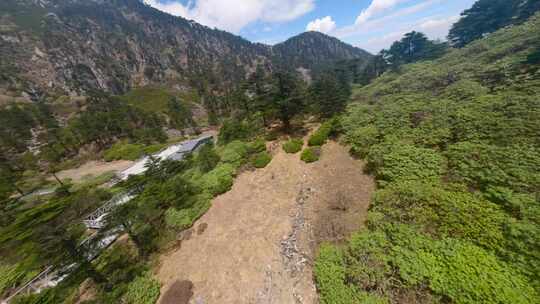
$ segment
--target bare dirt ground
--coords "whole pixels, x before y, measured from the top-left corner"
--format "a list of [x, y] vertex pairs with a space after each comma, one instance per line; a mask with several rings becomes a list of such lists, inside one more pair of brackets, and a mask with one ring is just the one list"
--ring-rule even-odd
[[317, 296], [313, 281], [312, 264], [319, 243], [323, 241], [340, 241], [362, 226], [374, 187], [373, 180], [362, 173], [362, 163], [350, 157], [346, 149], [333, 141], [323, 147], [321, 160], [312, 164], [303, 164], [298, 154], [287, 154], [279, 147], [274, 150], [274, 158], [266, 168], [242, 173], [235, 181], [232, 190], [214, 199], [212, 208], [199, 220], [178, 248], [161, 258], [157, 276], [162, 284], [160, 303], [224, 304], [228, 303], [279, 304], [318, 303]]
[[98, 176], [104, 173], [112, 171], [117, 172], [122, 171], [130, 167], [133, 163], [132, 161], [122, 160], [107, 162], [101, 161], [91, 161], [86, 163], [80, 167], [61, 171], [56, 174], [61, 179], [70, 179], [76, 183], [82, 181], [84, 177], [90, 175], [94, 176]]

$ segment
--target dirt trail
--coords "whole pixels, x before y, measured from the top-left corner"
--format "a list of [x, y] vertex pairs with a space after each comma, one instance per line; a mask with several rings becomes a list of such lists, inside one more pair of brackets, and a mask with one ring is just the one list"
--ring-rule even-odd
[[[324, 146], [321, 160], [312, 164], [305, 164], [299, 158], [299, 154], [285, 154], [280, 147], [276, 149], [272, 162], [264, 169], [243, 173], [236, 179], [232, 190], [216, 198], [211, 209], [197, 222], [189, 239], [182, 241], [181, 247], [161, 258], [157, 276], [162, 283], [161, 303], [225, 304], [229, 303], [278, 304], [317, 303], [317, 297], [312, 278], [311, 266], [317, 245], [322, 241], [338, 241], [360, 227], [367, 212], [370, 196], [374, 188], [373, 180], [362, 173], [362, 163], [351, 158], [345, 148], [333, 141]], [[189, 290], [183, 291], [176, 290], [180, 286], [189, 286]], [[173, 294], [190, 295], [174, 299]]]

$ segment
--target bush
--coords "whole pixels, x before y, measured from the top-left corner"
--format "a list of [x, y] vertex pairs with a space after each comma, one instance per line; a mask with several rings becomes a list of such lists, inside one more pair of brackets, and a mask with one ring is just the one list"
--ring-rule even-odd
[[23, 265], [19, 264], [11, 265], [6, 265], [0, 264], [0, 297], [6, 291], [13, 286], [17, 286], [19, 284], [24, 282], [28, 278], [27, 271], [29, 269], [24, 269]]
[[207, 211], [211, 206], [211, 201], [212, 195], [208, 193], [203, 193], [190, 198], [191, 203], [191, 207], [179, 210], [175, 208], [169, 208], [165, 213], [165, 222], [169, 227], [181, 230], [191, 227], [195, 221]]
[[301, 139], [291, 139], [283, 144], [283, 150], [287, 153], [293, 154], [299, 152], [302, 148], [304, 143], [303, 142]]
[[268, 132], [265, 134], [265, 140], [268, 141], [273, 141], [278, 139], [279, 135], [277, 131], [273, 130]]
[[256, 168], [263, 168], [265, 167], [271, 162], [272, 158], [270, 154], [268, 152], [264, 151], [265, 152], [261, 152], [253, 156], [251, 163]]
[[316, 132], [309, 138], [308, 143], [308, 145], [311, 146], [321, 146], [327, 142], [325, 141], [329, 138], [328, 137], [325, 133], [321, 132]]
[[428, 182], [438, 182], [442, 176], [445, 170], [444, 168], [445, 160], [443, 156], [432, 149], [420, 148], [411, 145], [403, 144], [384, 144], [373, 147], [368, 155], [368, 166], [375, 171], [380, 184], [383, 185], [387, 182], [403, 180], [420, 180]]
[[221, 161], [226, 163], [233, 164], [236, 168], [246, 161], [246, 157], [248, 153], [248, 146], [246, 143], [239, 141], [233, 141], [228, 144], [220, 150]]
[[301, 155], [301, 160], [307, 163], [311, 163], [319, 160], [321, 151], [320, 152], [320, 148], [316, 147], [308, 147], [306, 148], [305, 148]]
[[106, 183], [113, 179], [116, 175], [117, 174], [113, 171], [107, 171], [97, 176], [89, 175], [83, 177], [82, 182], [78, 184], [73, 185], [72, 190], [77, 191], [83, 188], [93, 188]]
[[540, 183], [540, 173], [537, 168], [540, 168], [540, 149], [532, 146], [519, 145], [506, 147], [467, 142], [463, 142], [450, 146], [446, 154], [449, 160], [449, 169], [452, 180], [463, 182], [474, 188], [485, 190], [490, 187], [498, 186], [502, 186], [510, 188], [515, 191], [528, 191], [532, 192], [537, 191]]
[[[395, 297], [390, 290], [395, 285], [405, 287], [418, 297], [426, 293], [425, 285], [436, 295], [451, 299], [451, 303], [533, 303], [539, 298], [525, 278], [512, 269], [512, 267], [500, 261], [497, 257], [483, 249], [467, 242], [449, 238], [438, 240], [427, 237], [404, 225], [389, 224], [376, 231], [364, 232], [353, 235], [347, 246], [341, 251], [335, 248], [321, 249], [321, 253], [317, 259], [315, 269], [316, 278], [323, 298], [323, 291], [328, 292], [321, 288], [321, 284], [343, 289], [343, 283], [348, 288], [361, 285], [365, 290], [381, 290], [390, 297]], [[321, 265], [327, 265], [330, 261], [333, 272], [321, 270]], [[334, 278], [329, 282], [323, 281], [330, 273], [334, 273]]]
[[503, 229], [505, 222], [505, 214], [501, 207], [464, 190], [450, 190], [442, 189], [441, 185], [433, 185], [422, 182], [401, 182], [391, 184], [375, 193], [373, 200], [372, 211], [384, 215], [384, 221], [369, 222], [371, 226], [376, 226], [380, 223], [387, 222], [409, 224], [426, 233], [436, 236], [464, 239], [488, 249], [497, 251], [506, 246], [503, 234]]
[[331, 245], [323, 244], [320, 248], [319, 254], [315, 262], [314, 271], [317, 285], [320, 295], [321, 304], [350, 304], [355, 303], [378, 304], [384, 304], [389, 302], [385, 299], [359, 290], [353, 285], [347, 284], [347, 269], [345, 265], [342, 252], [337, 248]]
[[257, 153], [261, 152], [266, 151], [266, 142], [262, 139], [259, 138], [252, 142], [248, 144], [248, 147], [249, 153]]
[[109, 162], [116, 160], [129, 160], [133, 161], [139, 159], [143, 154], [143, 146], [138, 144], [132, 144], [124, 142], [117, 142], [112, 147], [105, 151], [104, 156], [105, 161]]
[[226, 192], [230, 190], [233, 184], [233, 177], [235, 173], [235, 168], [230, 164], [219, 164], [216, 168], [202, 176], [201, 181], [201, 185], [204, 190], [210, 193], [215, 196]]
[[309, 138], [308, 143], [309, 146], [320, 146], [324, 145], [330, 136], [336, 134], [338, 129], [339, 121], [337, 118], [333, 118], [323, 123], [315, 133]]
[[166, 143], [164, 144], [156, 144], [145, 146], [143, 148], [143, 154], [149, 155], [157, 153], [168, 146], [167, 145]]
[[169, 208], [165, 213], [165, 223], [170, 227], [174, 228], [183, 229], [187, 228], [191, 226], [193, 222], [189, 209], [184, 209], [178, 210], [175, 208]]
[[244, 140], [248, 139], [253, 135], [252, 128], [249, 123], [245, 121], [241, 121], [237, 119], [231, 119], [224, 122], [221, 128], [218, 136], [219, 144], [222, 145], [227, 144], [233, 141], [238, 140]]
[[482, 249], [470, 244], [449, 239], [441, 241], [435, 241], [427, 248], [414, 248], [398, 247], [391, 249], [397, 253], [394, 262], [400, 270], [400, 276], [409, 284], [415, 285], [420, 284], [425, 280], [429, 283], [429, 287], [437, 294], [445, 295], [455, 303], [534, 303], [538, 298], [534, 291], [524, 278], [507, 265], [499, 261], [496, 257]]
[[160, 292], [160, 283], [156, 280], [152, 278], [150, 274], [146, 274], [146, 275], [138, 277], [133, 281], [129, 285], [126, 294], [124, 295], [124, 299], [125, 303], [130, 304], [154, 304], [157, 300], [159, 296]]
[[207, 144], [202, 146], [197, 154], [196, 161], [198, 165], [198, 166], [202, 172], [207, 172], [215, 168], [218, 163], [219, 163], [220, 159], [219, 155], [216, 152], [213, 145], [209, 144]]

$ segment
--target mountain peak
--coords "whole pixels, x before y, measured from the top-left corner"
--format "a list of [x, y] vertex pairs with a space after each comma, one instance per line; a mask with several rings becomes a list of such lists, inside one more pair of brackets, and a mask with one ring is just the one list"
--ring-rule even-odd
[[312, 31], [308, 31], [293, 37], [273, 47], [280, 58], [280, 61], [287, 66], [294, 66], [298, 67], [311, 68], [319, 64], [324, 64], [339, 60], [358, 59], [368, 60], [372, 55], [366, 51], [348, 44], [336, 38], [320, 32]]

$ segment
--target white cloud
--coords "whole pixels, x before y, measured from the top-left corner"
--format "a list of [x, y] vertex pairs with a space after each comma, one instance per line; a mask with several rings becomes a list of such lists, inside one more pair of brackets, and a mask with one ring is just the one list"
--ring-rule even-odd
[[357, 18], [355, 24], [361, 24], [366, 22], [370, 19], [375, 15], [390, 9], [403, 2], [409, 1], [411, 0], [373, 0], [369, 6], [364, 10], [360, 14]]
[[433, 39], [445, 39], [452, 25], [460, 19], [459, 14], [454, 16], [450, 16], [445, 18], [430, 19], [423, 22], [418, 25], [418, 30], [425, 33]]
[[419, 31], [425, 34], [431, 39], [436, 39], [445, 40], [447, 34], [453, 23], [460, 19], [458, 14], [454, 16], [445, 17], [437, 16], [431, 16], [423, 19], [418, 22], [401, 26], [395, 31], [386, 34], [381, 37], [377, 37], [369, 39], [366, 41], [357, 45], [357, 46], [373, 52], [377, 52], [383, 48], [387, 48], [395, 41], [399, 40], [407, 33], [413, 31]]
[[333, 21], [331, 16], [326, 16], [326, 17], [314, 20], [314, 21], [309, 22], [306, 28], [307, 31], [316, 31], [324, 33], [329, 33], [333, 31], [336, 27], [336, 23]]
[[273, 23], [291, 21], [311, 11], [315, 8], [315, 4], [314, 0], [190, 0], [186, 6], [176, 0], [167, 2], [161, 2], [164, 0], [145, 0], [146, 3], [158, 9], [176, 16], [181, 16], [188, 19], [192, 19], [202, 24], [236, 33], [249, 24], [258, 21]]
[[[369, 33], [386, 28], [391, 28], [396, 26], [396, 21], [402, 18], [421, 12], [447, 0], [426, 0], [414, 5], [408, 6], [395, 10], [388, 9], [387, 14], [383, 14], [375, 18], [371, 18], [363, 23], [358, 23], [340, 28], [336, 29], [335, 33], [336, 37], [343, 39], [352, 36], [356, 36]], [[407, 22], [411, 22], [408, 19]]]

